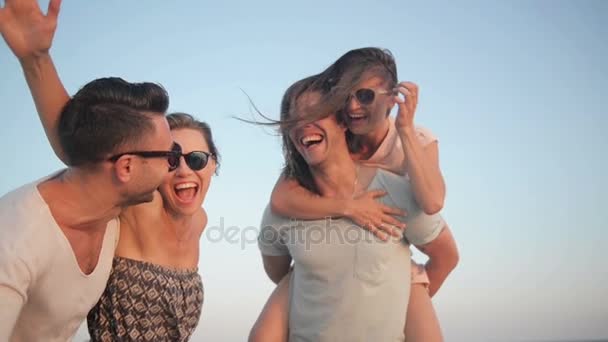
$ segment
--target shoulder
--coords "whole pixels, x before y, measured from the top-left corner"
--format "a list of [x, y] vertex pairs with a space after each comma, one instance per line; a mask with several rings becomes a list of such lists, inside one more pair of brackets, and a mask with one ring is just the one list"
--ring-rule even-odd
[[376, 189], [380, 189], [390, 192], [397, 190], [401, 191], [405, 188], [409, 189], [410, 183], [407, 178], [402, 175], [397, 174], [384, 169], [378, 168], [374, 177], [371, 183], [370, 187], [374, 186]]
[[198, 235], [202, 234], [208, 223], [208, 216], [205, 210], [201, 207], [194, 215], [192, 224], [194, 229], [200, 234]]
[[417, 138], [423, 146], [425, 146], [438, 141], [438, 139], [433, 132], [429, 129], [422, 126], [416, 126], [415, 129]]
[[270, 204], [268, 204], [265, 209], [262, 216], [261, 225], [262, 230], [266, 228], [266, 229], [270, 229], [279, 230], [285, 227], [291, 226], [293, 221], [286, 217], [281, 216], [272, 211]]
[[420, 210], [416, 202], [411, 184], [407, 177], [390, 172], [379, 168], [377, 173], [369, 188], [371, 190], [382, 190], [386, 191], [387, 195], [379, 199], [384, 203], [393, 206], [405, 209], [408, 213], [408, 214], [417, 212]]
[[36, 189], [36, 184], [30, 184], [13, 191], [0, 198], [0, 261], [0, 273], [6, 275], [6, 273], [15, 275], [18, 273], [30, 277], [35, 270], [43, 270], [46, 264], [52, 257], [55, 252], [58, 239], [57, 230], [59, 229], [48, 209]]
[[0, 198], [0, 244], [15, 244], [19, 242], [29, 243], [33, 243], [37, 241], [45, 241], [53, 230], [58, 228], [56, 223], [48, 207], [37, 190], [36, 185], [32, 183], [14, 190]]

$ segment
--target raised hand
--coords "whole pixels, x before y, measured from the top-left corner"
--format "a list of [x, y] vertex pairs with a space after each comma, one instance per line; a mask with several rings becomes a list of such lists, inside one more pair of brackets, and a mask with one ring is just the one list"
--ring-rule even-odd
[[38, 57], [42, 55], [47, 54], [51, 46], [57, 24], [57, 20], [61, 4], [61, 0], [51, 0], [49, 4], [47, 14], [43, 14], [36, 0], [6, 0], [4, 7], [0, 8], [0, 33], [17, 58], [21, 60], [25, 59]]
[[[399, 94], [395, 95], [395, 100], [398, 104], [398, 113], [395, 122], [396, 128], [399, 130], [406, 129], [410, 129], [414, 127], [414, 117], [418, 101], [418, 92], [419, 90], [417, 85], [411, 82], [402, 82], [397, 87]], [[402, 98], [398, 95], [400, 94], [404, 97]]]

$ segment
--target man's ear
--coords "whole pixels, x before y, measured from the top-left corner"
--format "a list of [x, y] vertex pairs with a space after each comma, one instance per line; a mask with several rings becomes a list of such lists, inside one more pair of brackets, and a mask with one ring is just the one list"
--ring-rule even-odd
[[134, 160], [133, 156], [127, 155], [123, 155], [114, 163], [114, 167], [113, 169], [116, 177], [120, 182], [124, 183], [128, 183], [131, 179], [133, 174]]

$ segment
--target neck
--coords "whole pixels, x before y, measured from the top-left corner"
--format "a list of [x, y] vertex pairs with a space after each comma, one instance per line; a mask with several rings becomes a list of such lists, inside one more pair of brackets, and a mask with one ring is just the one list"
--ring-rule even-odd
[[109, 181], [99, 173], [95, 173], [76, 168], [69, 168], [58, 175], [38, 185], [38, 189], [42, 197], [47, 204], [60, 227], [81, 230], [99, 230], [104, 229], [109, 221], [119, 215], [121, 210], [119, 202], [119, 197], [116, 193], [107, 190], [114, 187]]
[[366, 134], [359, 136], [360, 142], [366, 155], [367, 156], [361, 159], [369, 159], [378, 149], [388, 134], [391, 123], [388, 116], [377, 128], [370, 132]]
[[351, 198], [354, 192], [357, 176], [357, 167], [355, 163], [350, 157], [346, 149], [338, 156], [333, 156], [323, 163], [318, 166], [311, 169], [312, 174], [316, 184], [320, 192], [323, 197]]
[[186, 215], [175, 213], [165, 209], [166, 210], [162, 210], [167, 214], [165, 215], [166, 219], [167, 225], [174, 233], [177, 240], [180, 241], [187, 238], [189, 231], [191, 231], [194, 215]]

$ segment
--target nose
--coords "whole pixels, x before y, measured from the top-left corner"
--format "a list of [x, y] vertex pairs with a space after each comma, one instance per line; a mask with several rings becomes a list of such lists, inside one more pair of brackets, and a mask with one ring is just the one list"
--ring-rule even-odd
[[357, 100], [355, 96], [351, 95], [348, 100], [347, 102], [347, 106], [348, 112], [355, 112], [361, 109], [361, 105], [359, 101]]
[[178, 167], [175, 171], [176, 175], [183, 176], [188, 175], [194, 172], [187, 164], [185, 159], [183, 155], [181, 155], [180, 158], [180, 162]]

